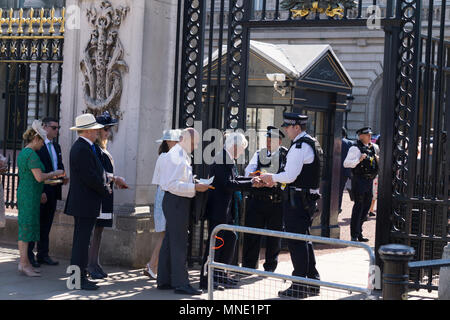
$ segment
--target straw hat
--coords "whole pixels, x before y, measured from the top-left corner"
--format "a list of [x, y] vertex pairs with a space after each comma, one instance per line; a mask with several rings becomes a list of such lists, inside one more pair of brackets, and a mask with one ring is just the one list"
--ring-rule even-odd
[[160, 143], [164, 141], [180, 141], [181, 131], [180, 129], [172, 129], [168, 130], [165, 130], [163, 133], [163, 137], [158, 140], [155, 141], [158, 143]]
[[70, 130], [74, 131], [87, 130], [100, 129], [104, 127], [102, 124], [97, 123], [96, 119], [93, 114], [86, 113], [76, 117], [75, 124], [75, 126], [70, 128]]
[[45, 141], [47, 138], [47, 133], [43, 127], [42, 122], [39, 120], [34, 120], [32, 124], [32, 127], [35, 132]]

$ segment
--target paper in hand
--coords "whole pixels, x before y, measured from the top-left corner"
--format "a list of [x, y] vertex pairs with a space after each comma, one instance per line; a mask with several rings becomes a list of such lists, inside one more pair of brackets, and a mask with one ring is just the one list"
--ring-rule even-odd
[[207, 185], [211, 185], [213, 183], [214, 177], [214, 176], [208, 179], [198, 179], [198, 183]]

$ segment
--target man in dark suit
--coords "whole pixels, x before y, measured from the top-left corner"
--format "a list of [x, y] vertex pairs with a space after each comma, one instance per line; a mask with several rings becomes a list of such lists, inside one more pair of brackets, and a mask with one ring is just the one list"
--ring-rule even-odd
[[97, 129], [103, 128], [103, 125], [97, 123], [95, 117], [91, 114], [84, 114], [76, 118], [76, 126], [70, 129], [78, 132], [79, 138], [73, 145], [70, 152], [70, 186], [66, 204], [65, 213], [74, 217], [74, 229], [72, 249], [71, 264], [79, 267], [81, 274], [81, 289], [88, 290], [94, 290], [99, 289], [97, 285], [87, 279], [87, 274], [86, 270], [88, 261], [88, 251], [91, 234], [100, 213], [101, 199], [109, 193], [106, 176], [101, 162], [96, 153], [94, 143], [97, 137], [98, 133]]
[[[28, 255], [31, 263], [34, 267], [38, 267], [42, 264], [53, 265], [58, 265], [58, 262], [50, 258], [49, 253], [49, 236], [56, 209], [57, 200], [61, 200], [61, 183], [57, 184], [45, 184], [42, 196], [40, 210], [40, 240], [37, 244], [37, 262], [35, 259], [33, 251], [35, 246], [33, 241], [28, 245]], [[64, 170], [64, 166], [62, 162], [61, 149], [59, 144], [54, 140], [58, 135], [59, 125], [57, 119], [49, 117], [42, 120], [44, 130], [47, 132], [47, 138], [44, 143], [44, 146], [37, 153], [45, 168], [45, 174], [57, 170]], [[63, 184], [67, 184], [69, 179], [64, 177]]]
[[[231, 133], [226, 137], [224, 149], [215, 156], [215, 163], [211, 165], [209, 172], [209, 176], [214, 178], [212, 185], [214, 189], [209, 192], [205, 216], [208, 221], [208, 245], [205, 250], [202, 267], [200, 281], [200, 287], [207, 290], [207, 279], [205, 265], [207, 261], [209, 253], [209, 243], [211, 234], [214, 228], [220, 224], [233, 224], [234, 220], [232, 214], [232, 200], [234, 192], [238, 190], [247, 190], [252, 187], [252, 179], [237, 180], [238, 170], [235, 162], [244, 152], [248, 145], [247, 141], [243, 135], [239, 133]], [[215, 261], [227, 264], [230, 264], [234, 256], [236, 243], [236, 238], [233, 232], [225, 231], [220, 231], [217, 235], [219, 241], [216, 241]], [[215, 284], [225, 285], [225, 286], [237, 284], [223, 273], [216, 271], [214, 277]]]

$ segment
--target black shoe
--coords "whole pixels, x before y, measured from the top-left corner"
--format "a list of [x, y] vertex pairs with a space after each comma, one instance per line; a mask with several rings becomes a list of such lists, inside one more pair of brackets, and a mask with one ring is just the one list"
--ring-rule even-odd
[[374, 212], [369, 212], [368, 216], [369, 214], [369, 217], [373, 217], [376, 216]]
[[[205, 291], [206, 290], [208, 290], [208, 281], [206, 277], [204, 279], [202, 276], [202, 280], [201, 278], [199, 288]], [[216, 283], [214, 283], [213, 286], [214, 290], [223, 291], [225, 290], [225, 287], [220, 285]]]
[[34, 257], [29, 257], [30, 264], [35, 268], [40, 268], [40, 263], [37, 262]]
[[287, 297], [292, 298], [303, 299], [308, 297], [307, 291], [306, 293], [304, 288], [304, 286], [295, 285], [291, 285], [289, 288], [283, 291], [279, 291], [278, 294], [278, 296], [282, 298]]
[[319, 296], [320, 294], [320, 287], [318, 286], [311, 286], [311, 285], [307, 287], [307, 293], [308, 297]]
[[168, 284], [164, 284], [162, 285], [157, 285], [157, 289], [162, 290], [170, 290], [175, 288]]
[[232, 279], [226, 276], [227, 277], [215, 277], [214, 279], [214, 283], [218, 285], [222, 285], [227, 288], [234, 287], [236, 287], [237, 286], [239, 281], [237, 280]]
[[58, 265], [60, 263], [57, 261], [52, 260], [49, 256], [42, 258], [38, 258], [38, 263], [43, 264], [54, 266]]
[[99, 279], [103, 279], [104, 278], [103, 274], [102, 274], [95, 269], [88, 269], [88, 272], [91, 278], [91, 279], [95, 279], [95, 280]]
[[175, 288], [174, 293], [178, 294], [195, 295], [201, 295], [203, 292], [194, 288], [190, 285], [187, 285], [183, 286]]
[[82, 278], [80, 284], [81, 290], [98, 290], [99, 288], [99, 286], [85, 278]]
[[370, 240], [367, 238], [362, 237], [364, 236], [359, 236], [357, 240], [360, 242], [367, 242]]
[[351, 241], [357, 242], [359, 240], [355, 237], [351, 237]]
[[107, 278], [108, 276], [108, 274], [104, 272], [104, 271], [98, 264], [96, 267], [96, 271], [101, 274], [104, 278]]

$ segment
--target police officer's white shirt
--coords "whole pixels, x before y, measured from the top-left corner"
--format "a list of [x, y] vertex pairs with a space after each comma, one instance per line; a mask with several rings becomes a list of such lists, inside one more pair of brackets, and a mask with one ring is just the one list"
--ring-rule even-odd
[[[344, 161], [343, 164], [344, 168], [355, 168], [360, 162], [360, 158], [362, 154], [357, 146], [351, 146], [349, 149], [347, 156]], [[377, 144], [372, 143], [373, 147], [374, 145], [376, 155], [380, 154], [379, 153], [379, 148]], [[365, 144], [366, 147], [370, 144]]]
[[166, 155], [164, 158], [164, 164], [160, 171], [159, 183], [162, 190], [167, 191], [175, 195], [183, 197], [192, 198], [195, 196], [195, 184], [193, 178], [191, 163], [191, 158], [183, 148], [177, 143]]
[[[289, 184], [295, 181], [298, 176], [301, 172], [304, 164], [311, 164], [314, 160], [314, 151], [310, 145], [303, 143], [301, 148], [296, 148], [296, 146], [292, 146], [289, 151], [287, 155], [285, 169], [284, 167], [284, 172], [279, 173], [272, 176], [274, 182], [283, 183]], [[302, 132], [294, 139], [294, 143], [301, 138], [305, 136], [310, 137], [306, 132]]]
[[[245, 169], [245, 175], [246, 177], [250, 176], [250, 173], [254, 172], [257, 170], [258, 166], [258, 155], [261, 151], [263, 149], [261, 149], [256, 152], [253, 155], [249, 163]], [[279, 154], [279, 147], [278, 150], [275, 152], [273, 154], [268, 151], [267, 152], [267, 156], [270, 157], [273, 155], [274, 157], [278, 152]]]

